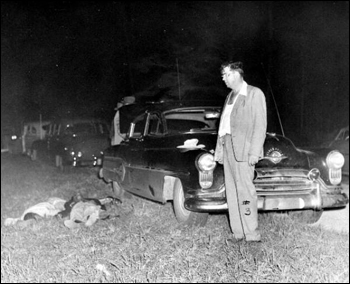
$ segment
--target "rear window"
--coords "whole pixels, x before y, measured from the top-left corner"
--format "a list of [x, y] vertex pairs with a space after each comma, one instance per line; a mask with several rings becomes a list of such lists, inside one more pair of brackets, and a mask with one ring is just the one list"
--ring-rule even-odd
[[69, 135], [74, 134], [106, 134], [108, 133], [107, 126], [102, 123], [77, 123], [73, 125], [68, 125], [66, 129], [65, 130], [65, 134]]

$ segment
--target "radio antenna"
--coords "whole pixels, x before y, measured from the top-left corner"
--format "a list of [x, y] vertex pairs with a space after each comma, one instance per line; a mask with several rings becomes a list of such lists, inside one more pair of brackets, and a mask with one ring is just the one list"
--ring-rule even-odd
[[265, 69], [263, 63], [261, 62], [262, 67], [267, 81], [268, 83], [269, 88], [272, 95], [273, 101], [274, 101], [275, 109], [276, 109], [279, 122], [283, 137], [284, 136], [285, 136], [282, 124], [280, 117], [279, 111], [276, 103], [274, 95], [272, 89], [270, 82], [265, 71]]
[[180, 84], [180, 80], [179, 69], [178, 58], [176, 58], [177, 71], [178, 83], [179, 98], [179, 101], [181, 101], [181, 93]]

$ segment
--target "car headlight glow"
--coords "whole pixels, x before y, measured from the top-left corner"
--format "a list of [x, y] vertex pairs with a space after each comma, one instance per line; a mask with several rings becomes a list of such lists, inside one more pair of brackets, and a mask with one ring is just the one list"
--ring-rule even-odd
[[344, 156], [339, 152], [337, 151], [331, 151], [327, 156], [326, 161], [327, 165], [330, 169], [334, 169], [334, 170], [342, 168], [345, 162]]
[[198, 158], [197, 165], [198, 163], [198, 168], [202, 171], [210, 171], [214, 170], [216, 166], [216, 161], [215, 163], [214, 157], [213, 155], [209, 153], [206, 153], [202, 155]]
[[81, 151], [76, 151], [72, 150], [71, 149], [70, 154], [72, 157], [76, 157], [81, 158], [83, 156], [83, 152]]
[[216, 166], [216, 163], [212, 154], [208, 153], [204, 153], [197, 158], [196, 165], [199, 172], [199, 182], [200, 186], [204, 189], [208, 189], [209, 188], [213, 185], [213, 173]]

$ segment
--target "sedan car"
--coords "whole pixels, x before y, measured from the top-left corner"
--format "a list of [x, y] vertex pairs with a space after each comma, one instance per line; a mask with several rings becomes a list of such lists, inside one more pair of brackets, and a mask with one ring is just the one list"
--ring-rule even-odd
[[101, 120], [92, 118], [81, 118], [77, 119], [61, 119], [52, 121], [46, 128], [47, 133], [45, 139], [34, 141], [31, 148], [31, 157], [33, 161], [41, 157], [46, 157], [55, 161], [55, 165], [62, 169], [64, 165], [80, 166], [85, 165], [95, 166], [101, 164], [101, 152], [110, 145], [109, 132], [107, 123]]
[[[127, 136], [119, 145], [111, 146], [104, 152], [100, 177], [111, 184], [115, 194], [122, 196], [126, 192], [164, 204], [168, 201], [172, 201], [176, 218], [181, 223], [188, 225], [204, 225], [210, 212], [224, 211], [228, 209], [226, 199], [223, 167], [214, 161], [214, 154], [217, 138], [217, 130], [222, 104], [215, 102], [186, 102], [171, 102], [127, 105], [120, 108], [120, 127], [128, 126]], [[267, 133], [264, 148], [264, 158], [256, 165], [254, 181], [258, 196], [258, 208], [260, 212], [275, 211], [286, 211], [303, 219], [310, 223], [315, 222], [319, 219], [324, 208], [345, 207], [349, 199], [342, 192], [341, 179], [344, 156], [336, 150], [320, 149], [317, 153], [296, 148], [290, 139], [274, 133]]]

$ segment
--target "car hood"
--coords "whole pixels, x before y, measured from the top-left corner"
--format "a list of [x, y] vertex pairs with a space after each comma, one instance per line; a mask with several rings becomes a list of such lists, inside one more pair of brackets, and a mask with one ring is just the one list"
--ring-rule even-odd
[[[305, 152], [299, 151], [289, 139], [280, 135], [267, 133], [264, 145], [264, 156], [255, 167], [298, 167], [307, 168], [309, 167], [308, 158]], [[211, 133], [195, 133], [172, 136], [162, 139], [157, 139], [159, 145], [153, 144], [156, 148], [163, 148], [165, 144], [167, 149], [172, 149], [176, 148], [180, 152], [189, 152], [199, 150], [205, 150], [214, 153], [217, 141], [217, 134], [213, 132]], [[185, 147], [192, 144], [190, 142], [195, 142], [196, 147]]]
[[283, 136], [276, 134], [268, 133], [265, 140], [264, 147], [264, 156], [255, 167], [272, 167], [305, 168], [309, 168], [309, 162], [308, 157], [305, 152], [299, 151], [291, 141], [291, 140]]

